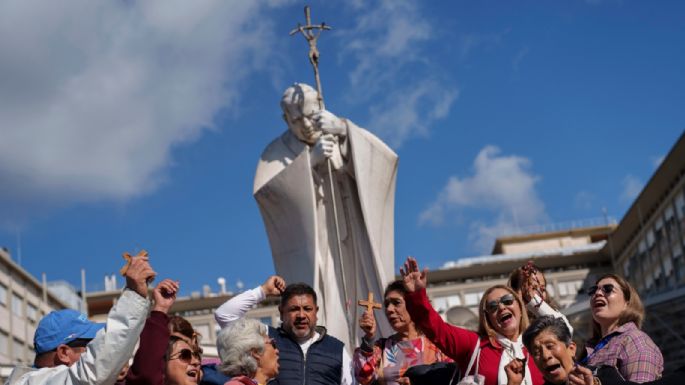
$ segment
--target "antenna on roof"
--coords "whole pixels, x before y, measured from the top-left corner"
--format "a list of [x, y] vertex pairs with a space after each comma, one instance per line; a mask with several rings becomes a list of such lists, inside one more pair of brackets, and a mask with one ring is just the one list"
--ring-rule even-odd
[[223, 277], [219, 277], [217, 280], [218, 285], [219, 283], [220, 289], [220, 294], [226, 294], [226, 279]]

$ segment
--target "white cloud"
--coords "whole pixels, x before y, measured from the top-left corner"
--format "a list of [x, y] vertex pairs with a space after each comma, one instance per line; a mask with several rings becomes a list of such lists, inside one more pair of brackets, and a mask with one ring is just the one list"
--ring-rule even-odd
[[423, 17], [416, 3], [400, 0], [384, 0], [374, 8], [368, 6], [356, 17], [353, 29], [340, 31], [338, 35], [345, 43], [340, 55], [340, 60], [348, 61], [353, 60], [356, 64], [348, 76], [350, 81], [347, 98], [351, 103], [367, 103], [371, 118], [368, 127], [376, 132], [393, 146], [398, 147], [411, 136], [425, 136], [434, 122], [447, 116], [452, 104], [458, 95], [458, 89], [436, 75], [446, 70], [436, 66], [424, 58], [431, 54], [423, 49], [427, 40], [437, 39], [428, 20]]
[[629, 203], [635, 200], [642, 190], [644, 184], [637, 177], [629, 174], [624, 177], [622, 181], [622, 191], [619, 198], [621, 202]]
[[258, 2], [230, 1], [99, 2], [73, 0], [60, 2], [8, 1], [0, 3], [0, 90], [0, 184], [1, 209], [18, 215], [28, 207], [59, 205], [83, 201], [123, 200], [153, 191], [163, 180], [173, 147], [194, 140], [205, 130], [213, 128], [213, 118], [218, 111], [235, 107], [242, 84], [248, 74], [265, 61], [271, 26]]
[[446, 116], [452, 103], [458, 96], [458, 92], [454, 90], [442, 90], [437, 83], [430, 82], [421, 84], [416, 87], [395, 92], [380, 104], [371, 107], [371, 118], [369, 125], [382, 137], [387, 138], [389, 146], [398, 147], [408, 138], [412, 135], [421, 136], [427, 136], [429, 132], [429, 127], [433, 122]]
[[490, 217], [487, 221], [474, 219], [470, 228], [469, 238], [476, 249], [483, 252], [490, 248], [495, 237], [514, 232], [517, 228], [539, 224], [548, 220], [544, 205], [534, 188], [540, 178], [529, 171], [531, 162], [526, 158], [513, 155], [508, 156], [500, 155], [500, 149], [494, 146], [486, 146], [479, 153], [474, 162], [473, 175], [461, 178], [452, 175], [434, 202], [420, 214], [419, 223], [439, 226], [445, 222], [446, 215], [459, 215], [467, 210]]
[[459, 44], [460, 54], [460, 59], [465, 60], [475, 49], [490, 49], [501, 44], [503, 39], [511, 30], [507, 29], [498, 33], [469, 33], [461, 36]]

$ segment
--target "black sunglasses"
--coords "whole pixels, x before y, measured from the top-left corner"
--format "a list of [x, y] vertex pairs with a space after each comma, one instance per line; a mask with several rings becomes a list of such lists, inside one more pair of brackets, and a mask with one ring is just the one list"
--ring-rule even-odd
[[498, 310], [499, 306], [500, 303], [506, 306], [510, 306], [514, 303], [515, 299], [513, 295], [511, 294], [507, 294], [497, 299], [492, 301], [486, 302], [485, 306], [485, 310], [490, 313], [492, 313]]
[[268, 338], [270, 339], [266, 342], [269, 344], [275, 349], [278, 347], [276, 347], [276, 343], [275, 339], [271, 338]]
[[191, 362], [193, 357], [198, 358], [196, 359], [201, 360], [201, 357], [199, 352], [197, 351], [193, 351], [187, 348], [184, 348], [175, 354], [171, 355], [168, 360], [170, 360], [179, 359], [188, 363], [190, 363]]
[[600, 286], [594, 285], [589, 288], [587, 292], [588, 296], [592, 297], [593, 296], [594, 296], [598, 289], [601, 289], [605, 296], [607, 296], [612, 293], [615, 287], [613, 284], [605, 284]]

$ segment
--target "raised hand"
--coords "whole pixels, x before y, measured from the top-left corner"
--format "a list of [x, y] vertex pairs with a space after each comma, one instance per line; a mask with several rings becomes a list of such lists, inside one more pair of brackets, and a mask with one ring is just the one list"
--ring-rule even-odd
[[426, 277], [428, 269], [426, 268], [422, 271], [419, 270], [418, 264], [415, 258], [409, 256], [405, 262], [404, 267], [399, 269], [402, 276], [405, 288], [409, 292], [414, 292], [426, 288], [427, 284], [427, 279]]
[[508, 380], [507, 385], [520, 385], [523, 381], [525, 373], [525, 361], [518, 359], [514, 359], [504, 367]]
[[279, 276], [273, 275], [268, 278], [261, 286], [263, 291], [266, 296], [279, 296], [285, 290], [286, 286], [285, 280]]
[[155, 279], [156, 274], [149, 263], [149, 258], [147, 255], [133, 256], [130, 265], [125, 273], [126, 281], [126, 288], [134, 291], [143, 297], [147, 298], [148, 283]]
[[330, 134], [338, 136], [347, 136], [347, 126], [345, 122], [341, 119], [336, 116], [332, 113], [326, 110], [321, 110], [312, 114], [312, 119], [319, 130], [320, 130], [325, 134]]
[[568, 383], [571, 385], [594, 385], [594, 377], [591, 370], [587, 368], [580, 365], [577, 365], [568, 375]]
[[365, 337], [369, 340], [373, 338], [375, 334], [376, 330], [376, 324], [375, 317], [372, 310], [371, 312], [365, 311], [360, 318], [359, 323], [360, 328], [365, 332]]
[[529, 278], [524, 280], [521, 284], [520, 292], [521, 296], [524, 301], [525, 304], [529, 303], [532, 299], [537, 293], [538, 292], [537, 288], [533, 285], [530, 279]]
[[159, 311], [167, 313], [175, 301], [179, 288], [179, 282], [169, 279], [165, 279], [158, 284], [153, 291], [153, 295], [154, 303], [153, 311]]

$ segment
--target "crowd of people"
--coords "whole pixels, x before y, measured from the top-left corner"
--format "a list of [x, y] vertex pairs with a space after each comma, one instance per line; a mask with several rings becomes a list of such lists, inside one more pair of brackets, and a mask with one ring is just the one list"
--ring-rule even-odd
[[[410, 256], [400, 270], [402, 279], [389, 284], [383, 294], [384, 313], [395, 334], [378, 337], [376, 319], [371, 307], [360, 316], [359, 325], [364, 334], [352, 355], [342, 342], [317, 323], [317, 294], [313, 288], [303, 283], [287, 283], [279, 276], [271, 276], [261, 285], [231, 298], [214, 312], [221, 330], [216, 341], [220, 362], [215, 365], [202, 365], [201, 337], [184, 318], [168, 314], [180, 289], [177, 281], [164, 278], [148, 295], [148, 285], [156, 276], [146, 255], [134, 256], [125, 274], [126, 286], [103, 324], [94, 323], [75, 310], [59, 310], [46, 315], [38, 324], [34, 338], [36, 355], [33, 367], [15, 367], [6, 385], [78, 384], [163, 385], [220, 384], [233, 385], [343, 385], [362, 384], [419, 385], [423, 384], [498, 385], [632, 385], [638, 383], [660, 385], [680, 383], [685, 367], [663, 378], [663, 358], [659, 348], [641, 328], [644, 310], [638, 294], [626, 280], [615, 274], [602, 275], [588, 291], [592, 318], [592, 337], [587, 341], [574, 341], [572, 326], [547, 295], [545, 278], [540, 269], [531, 262], [513, 271], [507, 285], [495, 285], [486, 290], [480, 301], [478, 330], [474, 331], [448, 324], [432, 306], [426, 294], [427, 271], [420, 269], [417, 261]], [[268, 296], [279, 296], [280, 327], [276, 328], [245, 317], [246, 312]]]

